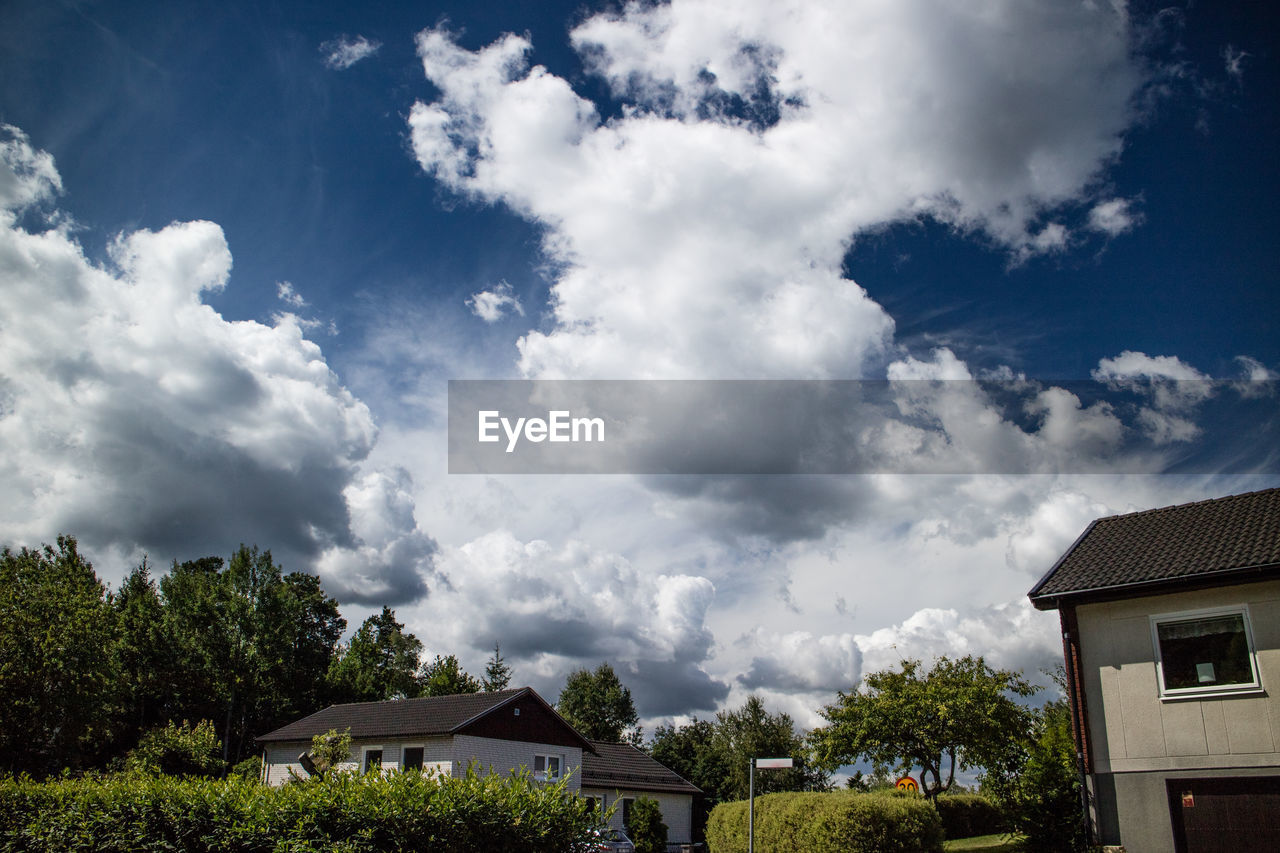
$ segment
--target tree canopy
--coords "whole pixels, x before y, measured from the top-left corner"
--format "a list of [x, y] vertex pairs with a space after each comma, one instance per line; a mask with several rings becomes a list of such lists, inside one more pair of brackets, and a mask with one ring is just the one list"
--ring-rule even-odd
[[957, 768], [979, 767], [998, 772], [1016, 763], [1033, 719], [1033, 712], [1011, 698], [1031, 696], [1038, 689], [1014, 672], [991, 669], [981, 657], [966, 656], [955, 660], [943, 656], [925, 673], [919, 660], [903, 660], [900, 670], [884, 670], [864, 676], [864, 690], [839, 694], [838, 701], [820, 712], [829, 724], [814, 730], [809, 739], [814, 758], [827, 769], [865, 758], [878, 768], [920, 769], [922, 792], [931, 799], [952, 786]]
[[477, 693], [482, 689], [481, 683], [462, 669], [456, 656], [452, 655], [444, 656], [437, 655], [434, 660], [423, 664], [419, 674], [418, 696], [442, 696]]
[[329, 679], [333, 702], [350, 702], [373, 701], [416, 696], [418, 692], [417, 672], [423, 644], [411, 633], [405, 633], [403, 624], [397, 621], [393, 610], [384, 606], [380, 614], [368, 617], [356, 632], [330, 668]]
[[639, 742], [638, 716], [629, 689], [622, 685], [613, 668], [607, 663], [601, 663], [594, 672], [582, 668], [570, 674], [557, 702], [556, 710], [587, 739], [607, 742]]
[[7, 548], [0, 552], [0, 766], [11, 772], [28, 772], [39, 777], [67, 765], [76, 767], [91, 761], [109, 729], [115, 682], [114, 660], [108, 651], [115, 641], [115, 616], [92, 566], [79, 555], [74, 537], [58, 537], [56, 550], [48, 545], [39, 551], [24, 548], [16, 555]]

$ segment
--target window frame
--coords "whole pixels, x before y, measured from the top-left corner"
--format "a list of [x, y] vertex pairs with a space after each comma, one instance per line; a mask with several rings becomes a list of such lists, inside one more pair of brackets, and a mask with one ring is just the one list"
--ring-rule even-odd
[[[561, 780], [565, 773], [565, 758], [564, 754], [542, 753], [536, 753], [530, 768], [535, 780], [541, 782], [556, 782]], [[553, 758], [556, 763], [557, 770], [554, 776], [548, 774], [547, 767]], [[540, 774], [536, 766], [539, 758], [543, 759], [544, 770]]]
[[377, 772], [380, 773], [384, 772], [386, 768], [385, 756], [386, 752], [382, 745], [361, 745], [360, 775], [368, 775], [372, 772], [368, 765], [368, 753], [373, 752], [380, 752]]
[[[1149, 619], [1149, 629], [1154, 652], [1158, 691], [1162, 702], [1182, 699], [1199, 699], [1263, 693], [1264, 689], [1261, 681], [1248, 604], [1234, 605], [1150, 614]], [[1216, 684], [1199, 687], [1170, 688], [1166, 686], [1159, 632], [1159, 625], [1224, 616], [1239, 616], [1242, 622], [1252, 676], [1252, 682], [1227, 685]]]

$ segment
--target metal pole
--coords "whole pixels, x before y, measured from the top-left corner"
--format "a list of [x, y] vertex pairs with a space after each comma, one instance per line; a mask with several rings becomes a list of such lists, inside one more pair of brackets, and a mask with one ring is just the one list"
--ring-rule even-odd
[[754, 757], [749, 759], [749, 842], [748, 853], [753, 853], [754, 825], [754, 777], [755, 761]]

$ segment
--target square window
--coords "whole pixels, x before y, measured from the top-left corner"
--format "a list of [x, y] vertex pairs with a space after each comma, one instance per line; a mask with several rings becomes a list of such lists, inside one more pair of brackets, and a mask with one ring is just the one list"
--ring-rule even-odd
[[1191, 695], [1208, 695], [1257, 690], [1261, 687], [1255, 659], [1247, 608], [1240, 607], [1151, 616], [1151, 621], [1161, 693], [1164, 698]]
[[415, 747], [407, 747], [403, 748], [402, 767], [403, 770], [414, 770], [421, 771], [423, 767], [424, 753], [424, 747], [419, 746]]
[[382, 766], [383, 751], [381, 747], [364, 749], [363, 773], [367, 773], [379, 771]]
[[536, 755], [534, 759], [533, 774], [538, 781], [554, 781], [559, 779], [561, 774], [561, 757], [557, 755]]

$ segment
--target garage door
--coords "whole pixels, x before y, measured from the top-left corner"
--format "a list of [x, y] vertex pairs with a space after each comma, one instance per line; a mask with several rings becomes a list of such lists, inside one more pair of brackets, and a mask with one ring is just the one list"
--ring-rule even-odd
[[1167, 784], [1176, 848], [1179, 853], [1241, 853], [1245, 851], [1280, 851], [1280, 777], [1258, 777], [1168, 780]]

